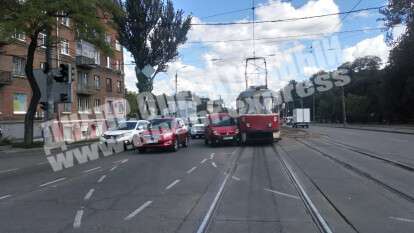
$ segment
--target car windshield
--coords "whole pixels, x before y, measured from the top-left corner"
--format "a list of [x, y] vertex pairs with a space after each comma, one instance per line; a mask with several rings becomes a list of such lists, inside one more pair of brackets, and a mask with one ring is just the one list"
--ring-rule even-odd
[[136, 128], [137, 122], [124, 122], [120, 124], [116, 129], [117, 130], [132, 130]]
[[233, 118], [229, 116], [225, 115], [218, 115], [220, 116], [211, 117], [211, 125], [216, 127], [225, 126], [232, 126], [236, 125], [236, 120]]
[[172, 127], [172, 120], [170, 119], [153, 119], [155, 120], [151, 120], [150, 123], [149, 128], [152, 129], [157, 129], [162, 130], [171, 129]]

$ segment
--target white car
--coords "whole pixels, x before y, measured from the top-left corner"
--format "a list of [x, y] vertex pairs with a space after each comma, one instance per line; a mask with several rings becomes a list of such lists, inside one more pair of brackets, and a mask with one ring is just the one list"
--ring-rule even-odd
[[205, 133], [205, 125], [203, 124], [193, 124], [191, 127], [190, 134], [192, 139], [199, 138], [200, 138], [204, 137]]
[[133, 139], [135, 135], [138, 135], [142, 133], [146, 129], [149, 122], [145, 120], [139, 120], [137, 121], [127, 121], [120, 123], [118, 127], [114, 129], [104, 132], [104, 133], [100, 139], [100, 142], [109, 144], [112, 143], [123, 143], [125, 147], [125, 149], [127, 149], [133, 145]]

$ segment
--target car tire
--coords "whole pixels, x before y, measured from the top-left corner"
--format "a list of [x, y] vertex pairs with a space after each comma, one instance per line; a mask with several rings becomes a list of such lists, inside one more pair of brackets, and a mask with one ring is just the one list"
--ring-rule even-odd
[[146, 152], [146, 148], [138, 148], [139, 153], [145, 153]]
[[183, 148], [184, 147], [188, 147], [189, 145], [189, 137], [186, 137], [185, 141], [182, 143]]
[[209, 142], [208, 138], [205, 138], [204, 142], [206, 146], [207, 145], [208, 146], [210, 142]]
[[172, 153], [173, 152], [177, 152], [179, 149], [179, 144], [178, 139], [175, 139], [171, 148]]

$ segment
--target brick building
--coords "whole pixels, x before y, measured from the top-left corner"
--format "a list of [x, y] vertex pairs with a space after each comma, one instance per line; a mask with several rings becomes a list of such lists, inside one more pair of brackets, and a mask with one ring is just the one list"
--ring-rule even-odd
[[[125, 107], [123, 100], [125, 91], [124, 82], [123, 59], [123, 49], [117, 40], [116, 31], [107, 25], [106, 41], [113, 47], [113, 55], [107, 57], [93, 45], [85, 41], [77, 40], [70, 18], [58, 18], [55, 30], [51, 33], [61, 41], [55, 45], [52, 52], [53, 61], [52, 68], [56, 68], [61, 64], [72, 64], [72, 67], [76, 67], [76, 76], [72, 88], [72, 104], [59, 104], [54, 118], [58, 120], [65, 119], [65, 123], [60, 125], [65, 139], [73, 141], [95, 137], [108, 126], [104, 121], [104, 112], [114, 112], [125, 115]], [[24, 117], [31, 98], [31, 90], [25, 75], [24, 67], [29, 39], [21, 34], [16, 34], [12, 43], [0, 42], [0, 125], [4, 130], [7, 137], [23, 138]], [[34, 69], [41, 69], [45, 62], [45, 49], [44, 45], [45, 35], [41, 34], [39, 38], [39, 46], [35, 56]], [[38, 108], [35, 130], [35, 137], [40, 137], [39, 125], [44, 115], [42, 110]]]

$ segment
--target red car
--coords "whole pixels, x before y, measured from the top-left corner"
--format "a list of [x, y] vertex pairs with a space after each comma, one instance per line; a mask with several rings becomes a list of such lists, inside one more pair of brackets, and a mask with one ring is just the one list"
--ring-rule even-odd
[[216, 114], [211, 114], [207, 116], [205, 131], [205, 145], [215, 145], [227, 142], [238, 143], [240, 142], [239, 131], [237, 122], [236, 118], [234, 118], [227, 113], [214, 113]]
[[158, 148], [163, 149], [167, 149], [173, 151], [177, 151], [180, 146], [187, 147], [189, 144], [189, 133], [187, 128], [183, 120], [178, 118], [159, 118], [151, 120], [146, 131], [143, 132], [141, 137], [142, 143], [137, 149], [142, 153], [149, 149], [154, 149]]

